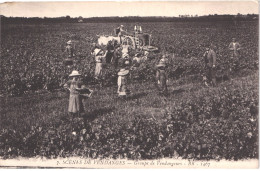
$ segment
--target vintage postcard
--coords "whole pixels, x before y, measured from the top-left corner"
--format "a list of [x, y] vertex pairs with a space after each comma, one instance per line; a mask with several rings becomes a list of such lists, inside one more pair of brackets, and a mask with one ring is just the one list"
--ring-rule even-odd
[[0, 20], [1, 24], [0, 35], [1, 47], [0, 80], [0, 168], [7, 168], [175, 168], [222, 168], [258, 168], [259, 158], [259, 123], [259, 21], [258, 0], [250, 1], [83, 1], [1, 2], [0, 7]]

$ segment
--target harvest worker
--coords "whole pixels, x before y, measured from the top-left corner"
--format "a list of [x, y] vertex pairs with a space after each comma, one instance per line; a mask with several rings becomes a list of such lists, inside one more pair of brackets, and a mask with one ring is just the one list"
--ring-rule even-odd
[[107, 46], [107, 50], [108, 52], [106, 56], [106, 63], [111, 63], [112, 61], [112, 60], [114, 53], [114, 47], [112, 41], [113, 40], [109, 40]]
[[119, 65], [120, 69], [118, 73], [118, 93], [119, 97], [125, 97], [130, 94], [130, 92], [128, 88], [129, 76], [130, 60], [128, 55], [127, 54], [123, 54], [122, 58], [119, 59]]
[[107, 50], [104, 54], [104, 51], [100, 49], [95, 49], [94, 53], [95, 53], [96, 68], [95, 69], [95, 77], [97, 80], [101, 79], [102, 75], [102, 61], [104, 57], [105, 59], [107, 52]]
[[118, 64], [118, 60], [121, 58], [122, 54], [122, 50], [120, 45], [116, 45], [115, 47], [115, 51], [114, 51], [112, 60], [111, 60], [113, 63], [115, 68], [117, 68]]
[[124, 26], [122, 25], [120, 26], [116, 29], [116, 33], [119, 38], [120, 36], [120, 41], [122, 44], [122, 36], [128, 34], [124, 29]]
[[208, 86], [207, 80], [208, 82], [207, 77], [207, 71], [208, 57], [209, 49], [207, 46], [205, 53], [203, 54], [204, 62], [205, 66], [204, 64], [205, 75], [203, 77], [203, 81], [206, 86]]
[[72, 57], [76, 56], [75, 55], [74, 52], [74, 48], [72, 46], [72, 42], [70, 39], [67, 43], [67, 45], [65, 51], [67, 54], [68, 55], [64, 62], [66, 66], [70, 66], [73, 65], [73, 61]]
[[74, 114], [79, 114], [85, 111], [84, 110], [82, 99], [83, 101], [81, 94], [80, 96], [80, 91], [86, 89], [86, 87], [81, 80], [81, 75], [78, 71], [74, 70], [69, 76], [71, 79], [64, 84], [64, 88], [68, 89], [70, 91], [70, 95], [69, 102], [68, 112]]
[[135, 68], [140, 66], [141, 62], [141, 55], [142, 54], [139, 53], [135, 54], [135, 55], [133, 59], [133, 67]]
[[163, 95], [167, 95], [168, 90], [167, 89], [167, 81], [168, 77], [167, 79], [166, 66], [167, 68], [166, 62], [167, 64], [165, 57], [165, 55], [162, 56], [164, 57], [160, 60], [158, 65], [156, 65], [156, 77], [157, 87], [159, 91], [159, 93]]
[[230, 63], [229, 70], [228, 74], [230, 78], [230, 73], [233, 69], [234, 68], [238, 65], [238, 61], [240, 56], [240, 51], [241, 47], [239, 43], [236, 40], [236, 38], [232, 38], [232, 42], [229, 45], [229, 49], [231, 53]]
[[215, 45], [211, 44], [207, 55], [206, 74], [207, 72], [206, 76], [207, 74], [207, 78], [211, 83], [212, 81], [212, 86], [214, 86], [215, 88], [216, 84], [216, 77], [215, 73], [216, 61]]
[[72, 42], [70, 39], [67, 43], [66, 50], [64, 51], [68, 54], [68, 58], [71, 58], [75, 56], [74, 52], [74, 48], [72, 46]]
[[239, 53], [241, 48], [240, 44], [236, 41], [236, 38], [232, 38], [232, 41], [229, 45], [229, 49], [231, 52], [231, 58], [238, 58], [239, 57]]

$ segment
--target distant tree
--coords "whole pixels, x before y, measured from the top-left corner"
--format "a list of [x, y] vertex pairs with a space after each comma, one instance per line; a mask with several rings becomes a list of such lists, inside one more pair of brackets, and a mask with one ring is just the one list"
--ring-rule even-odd
[[78, 22], [83, 22], [83, 17], [81, 16], [78, 17]]
[[67, 14], [66, 19], [69, 20], [70, 18], [69, 14], [68, 16]]

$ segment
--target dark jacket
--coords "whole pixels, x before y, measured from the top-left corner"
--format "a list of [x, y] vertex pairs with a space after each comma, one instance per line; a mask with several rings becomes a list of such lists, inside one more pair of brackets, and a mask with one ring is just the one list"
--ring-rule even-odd
[[209, 67], [213, 67], [213, 65], [216, 65], [216, 54], [214, 50], [212, 49], [210, 49], [207, 55], [207, 62], [208, 60], [207, 66]]

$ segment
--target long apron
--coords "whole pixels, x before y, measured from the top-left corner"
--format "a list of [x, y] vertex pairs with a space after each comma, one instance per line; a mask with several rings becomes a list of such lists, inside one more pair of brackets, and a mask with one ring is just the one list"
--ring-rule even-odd
[[97, 62], [96, 64], [95, 73], [95, 77], [100, 78], [101, 78], [102, 74], [102, 63], [101, 62]]
[[79, 92], [74, 89], [79, 88], [79, 86], [77, 82], [72, 81], [70, 87], [70, 94], [69, 103], [68, 112], [76, 113], [80, 112], [84, 112], [83, 101], [82, 103], [82, 98], [79, 93]]
[[131, 93], [130, 92], [128, 89], [128, 85], [127, 87], [128, 81], [128, 75], [124, 75], [126, 76], [118, 76], [118, 95], [121, 96], [125, 96]]
[[157, 76], [158, 81], [158, 85], [159, 91], [163, 93], [167, 93], [167, 87], [166, 80], [167, 82], [166, 78], [167, 80], [166, 75], [166, 74], [165, 70], [158, 70], [157, 73], [156, 78]]

